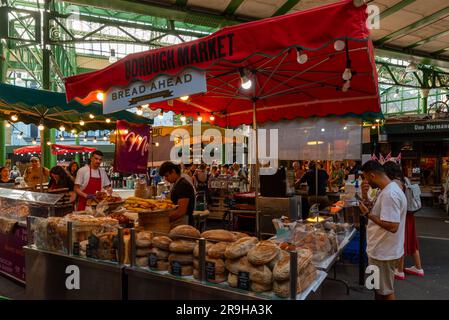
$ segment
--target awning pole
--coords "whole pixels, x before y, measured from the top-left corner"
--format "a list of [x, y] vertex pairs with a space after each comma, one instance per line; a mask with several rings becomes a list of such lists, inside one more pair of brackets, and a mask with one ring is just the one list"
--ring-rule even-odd
[[259, 166], [258, 143], [257, 120], [257, 112], [256, 108], [257, 102], [256, 92], [257, 80], [255, 72], [254, 71], [253, 76], [254, 83], [253, 86], [253, 128], [255, 132], [255, 149], [256, 155], [255, 160], [256, 158], [255, 169], [255, 196], [256, 218], [256, 235], [259, 240], [261, 236], [260, 228], [260, 224], [259, 201]]
[[45, 155], [44, 148], [45, 144], [44, 139], [44, 130], [39, 130], [40, 136], [41, 147], [41, 151], [40, 170], [40, 190], [42, 194], [43, 192], [43, 176], [44, 160], [45, 158], [44, 153]]

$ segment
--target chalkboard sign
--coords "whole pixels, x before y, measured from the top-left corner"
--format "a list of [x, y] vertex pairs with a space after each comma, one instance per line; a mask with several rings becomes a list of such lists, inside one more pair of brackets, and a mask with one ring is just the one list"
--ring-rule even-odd
[[88, 243], [86, 246], [86, 257], [88, 258], [92, 258], [92, 249], [90, 245]]
[[117, 249], [119, 248], [119, 236], [117, 235], [115, 236], [113, 236], [112, 243], [112, 248]]
[[73, 245], [73, 255], [75, 256], [79, 256], [80, 252], [80, 246], [79, 242], [74, 242]]
[[215, 263], [213, 262], [207, 261], [206, 264], [206, 279], [209, 280], [215, 280]]
[[150, 253], [148, 257], [148, 266], [151, 268], [157, 268], [157, 254], [155, 253]]
[[180, 263], [176, 261], [172, 261], [171, 264], [171, 274], [174, 275], [178, 276], [182, 276], [182, 267]]
[[240, 289], [249, 291], [250, 289], [250, 277], [249, 272], [239, 272], [238, 275], [238, 288]]
[[99, 238], [94, 235], [90, 235], [88, 239], [88, 243], [91, 250], [97, 250], [99, 246]]

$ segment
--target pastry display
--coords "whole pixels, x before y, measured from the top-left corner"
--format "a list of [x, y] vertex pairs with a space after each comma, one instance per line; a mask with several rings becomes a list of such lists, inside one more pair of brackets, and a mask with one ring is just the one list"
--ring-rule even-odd
[[125, 200], [124, 207], [128, 210], [136, 212], [147, 212], [165, 210], [176, 208], [176, 205], [173, 204], [171, 200], [165, 199], [163, 200], [147, 199], [135, 197], [130, 197]]
[[152, 241], [153, 233], [148, 231], [142, 231], [137, 233], [136, 234], [136, 240], [135, 240], [137, 248], [138, 247], [143, 247], [141, 248], [151, 247], [152, 243]]
[[201, 237], [205, 238], [209, 240], [225, 242], [233, 242], [236, 240], [236, 236], [229, 231], [227, 230], [219, 229], [215, 229], [217, 230], [212, 230], [206, 231], [201, 234]]
[[100, 191], [96, 193], [94, 198], [90, 199], [87, 200], [87, 206], [95, 206], [102, 202], [107, 203], [119, 203], [123, 201], [121, 197], [108, 195], [106, 192]]

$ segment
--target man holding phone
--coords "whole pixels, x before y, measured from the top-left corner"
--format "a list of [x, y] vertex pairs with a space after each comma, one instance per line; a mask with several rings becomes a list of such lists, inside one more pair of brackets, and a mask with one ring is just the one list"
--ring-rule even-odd
[[380, 188], [371, 210], [362, 202], [358, 203], [362, 214], [368, 218], [367, 235], [367, 253], [369, 260], [369, 265], [378, 266], [380, 279], [378, 288], [375, 293], [376, 300], [395, 300], [394, 287], [394, 271], [398, 261], [403, 256], [404, 249], [405, 220], [407, 209], [407, 201], [404, 193], [399, 186], [388, 178], [381, 164], [372, 160], [367, 162], [362, 166], [362, 170], [364, 178], [364, 185], [368, 184], [373, 188]]

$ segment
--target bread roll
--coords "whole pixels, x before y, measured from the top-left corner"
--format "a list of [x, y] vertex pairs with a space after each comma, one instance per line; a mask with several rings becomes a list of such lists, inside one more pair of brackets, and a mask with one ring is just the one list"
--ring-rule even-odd
[[[273, 276], [275, 280], [280, 281], [284, 281], [290, 279], [290, 253], [282, 257], [276, 264], [273, 270]], [[298, 261], [297, 265], [298, 273], [299, 275], [305, 267], [309, 265], [312, 259], [312, 252], [307, 249], [298, 249]]]
[[220, 273], [218, 274], [225, 273], [225, 269], [226, 270], [224, 261], [221, 259], [215, 259], [208, 257], [206, 257], [206, 265], [207, 267], [207, 262], [210, 262], [215, 264], [215, 273]]
[[169, 236], [170, 238], [175, 239], [182, 237], [187, 237], [198, 238], [200, 237], [200, 233], [197, 229], [192, 226], [188, 225], [179, 225], [174, 228], [170, 231]]
[[169, 251], [169, 248], [170, 244], [172, 241], [169, 237], [165, 236], [157, 236], [152, 239], [152, 245], [157, 248], [167, 251]]
[[195, 241], [178, 239], [173, 241], [169, 244], [169, 248], [170, 252], [181, 253], [188, 253], [192, 254], [194, 249], [196, 245]]
[[231, 233], [233, 234], [236, 240], [238, 240], [242, 238], [249, 237], [249, 235], [245, 233], [232, 231]]
[[272, 283], [266, 284], [259, 283], [255, 282], [251, 282], [250, 288], [251, 286], [251, 291], [258, 292], [262, 292], [271, 291], [272, 289]]
[[[195, 247], [193, 253], [194, 257], [198, 258], [199, 256], [199, 242], [198, 242]], [[206, 256], [208, 251], [208, 249], [214, 244], [210, 242], [206, 242], [205, 250]]]
[[158, 260], [157, 263], [156, 270], [161, 271], [165, 271], [169, 270], [169, 266], [170, 266], [169, 262], [166, 260]]
[[149, 231], [142, 231], [138, 233], [137, 232], [135, 241], [136, 243], [136, 247], [141, 248], [146, 248], [151, 246], [152, 242], [153, 233]]
[[193, 261], [193, 265], [194, 269], [200, 269], [199, 262], [200, 261], [196, 258], [194, 258]]
[[193, 255], [191, 254], [187, 254], [171, 253], [168, 258], [169, 263], [170, 262], [174, 262], [175, 261], [182, 265], [192, 265], [193, 263]]
[[251, 249], [258, 243], [258, 239], [255, 237], [246, 237], [238, 240], [227, 247], [225, 251], [225, 257], [229, 259], [236, 259], [246, 255], [249, 251]]
[[253, 267], [248, 261], [247, 257], [243, 256], [242, 258], [238, 259], [226, 259], [225, 264], [226, 269], [230, 272], [237, 275], [240, 271], [245, 272], [249, 272], [250, 268]]
[[227, 275], [224, 273], [216, 273], [215, 275], [215, 279], [207, 279], [208, 282], [217, 283], [221, 283], [226, 281], [227, 279]]
[[280, 248], [275, 244], [269, 241], [260, 241], [256, 246], [249, 250], [248, 255], [248, 260], [251, 264], [256, 265], [263, 265], [268, 263], [274, 259], [279, 254]]
[[267, 285], [267, 286], [272, 284], [273, 278], [271, 270], [265, 265], [261, 266], [256, 266], [252, 267], [249, 269], [250, 275], [250, 279], [252, 282], [256, 282], [260, 284]]
[[238, 276], [232, 273], [229, 273], [228, 276], [228, 283], [230, 287], [236, 288], [238, 285]]
[[193, 277], [198, 280], [199, 278], [199, 271], [198, 269], [194, 267], [193, 270]]
[[224, 258], [224, 254], [226, 249], [229, 245], [229, 242], [218, 242], [218, 243], [211, 245], [207, 251], [207, 255], [211, 258], [220, 259]]
[[218, 229], [216, 230], [212, 230], [206, 231], [201, 234], [201, 237], [211, 240], [226, 242], [233, 242], [237, 239], [236, 238], [230, 231], [222, 229]]
[[136, 257], [136, 266], [141, 267], [148, 267], [148, 258], [146, 257]]
[[269, 262], [268, 267], [273, 271], [276, 264], [276, 263], [284, 257], [289, 255], [288, 252], [285, 251], [281, 249], [279, 253], [273, 260]]
[[157, 260], [167, 260], [170, 253], [169, 251], [162, 250], [158, 248], [153, 248], [149, 251], [152, 253], [155, 253], [157, 258]]
[[[288, 280], [286, 281], [274, 281], [273, 284], [273, 292], [278, 296], [286, 298], [290, 296], [290, 281]], [[308, 288], [316, 278], [316, 273], [310, 273], [307, 275], [303, 275], [298, 277], [297, 284], [297, 294], [299, 294]]]
[[136, 256], [139, 257], [148, 257], [149, 253], [153, 252], [152, 251], [151, 249], [147, 248], [143, 249], [145, 248], [137, 248], [136, 252]]
[[[193, 267], [190, 265], [183, 265], [181, 268], [181, 276], [189, 276], [193, 275]], [[169, 268], [169, 272], [172, 273], [172, 267], [170, 263]]]

